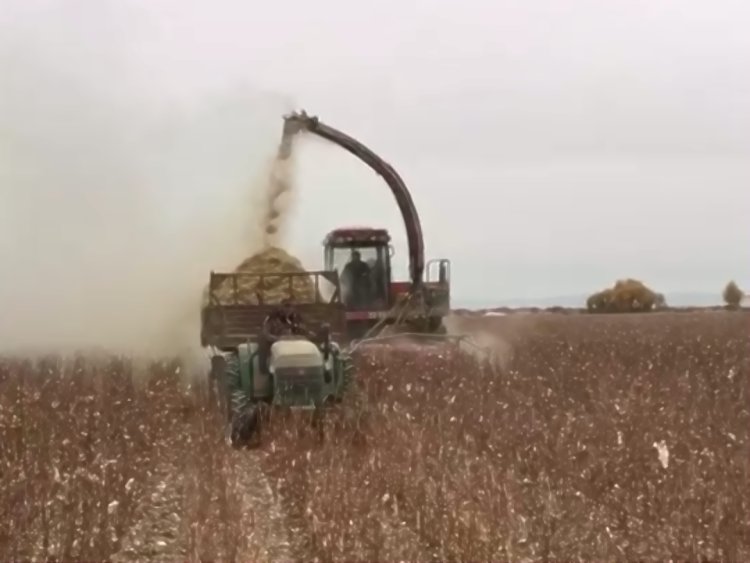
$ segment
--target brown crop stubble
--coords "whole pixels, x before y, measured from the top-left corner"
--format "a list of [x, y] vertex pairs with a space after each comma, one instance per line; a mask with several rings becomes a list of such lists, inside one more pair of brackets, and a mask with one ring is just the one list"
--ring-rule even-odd
[[[750, 315], [723, 313], [630, 316], [541, 316], [534, 332], [519, 339], [511, 365], [504, 374], [454, 351], [370, 353], [359, 358], [360, 373], [373, 409], [363, 436], [352, 446], [352, 429], [330, 433], [322, 446], [284, 429], [268, 446], [267, 466], [285, 495], [289, 513], [308, 532], [307, 550], [319, 559], [406, 559], [519, 560], [701, 559], [750, 560], [750, 420], [748, 394], [750, 379]], [[386, 537], [402, 522], [420, 541], [389, 544]], [[654, 443], [665, 441], [670, 453], [668, 467], [661, 466]]]
[[[189, 389], [180, 382], [177, 363], [154, 363], [139, 375], [129, 360], [121, 358], [99, 359], [84, 356], [68, 359], [52, 357], [37, 361], [23, 360], [0, 360], [0, 550], [0, 559], [106, 560], [118, 551], [129, 530], [139, 522], [138, 508], [146, 503], [165, 460], [178, 460], [176, 471], [184, 477], [179, 489], [168, 479], [164, 495], [178, 495], [182, 510], [175, 521], [142, 523], [145, 529], [155, 529], [176, 536], [180, 555], [195, 559], [208, 558], [231, 559], [242, 545], [236, 494], [228, 474], [228, 450], [222, 442], [221, 424], [201, 389]], [[141, 545], [139, 557], [152, 556], [159, 546]]]

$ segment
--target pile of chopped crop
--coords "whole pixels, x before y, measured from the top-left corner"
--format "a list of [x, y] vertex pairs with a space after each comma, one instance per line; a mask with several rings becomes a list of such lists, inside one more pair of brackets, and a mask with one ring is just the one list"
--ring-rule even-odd
[[299, 260], [278, 247], [272, 246], [247, 258], [238, 265], [233, 271], [255, 275], [237, 276], [236, 281], [237, 287], [235, 296], [234, 278], [227, 278], [214, 292], [214, 297], [221, 303], [254, 304], [280, 304], [285, 298], [300, 303], [316, 301], [315, 279], [312, 275], [289, 276], [273, 274], [302, 273], [307, 272]]

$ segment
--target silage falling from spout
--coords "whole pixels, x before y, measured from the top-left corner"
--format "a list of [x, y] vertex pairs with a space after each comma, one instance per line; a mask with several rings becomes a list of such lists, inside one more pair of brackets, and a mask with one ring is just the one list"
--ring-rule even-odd
[[266, 209], [263, 219], [263, 244], [264, 248], [276, 247], [280, 246], [280, 240], [284, 234], [283, 225], [290, 198], [293, 194], [293, 167], [292, 134], [285, 129], [276, 155], [271, 165], [265, 205]]

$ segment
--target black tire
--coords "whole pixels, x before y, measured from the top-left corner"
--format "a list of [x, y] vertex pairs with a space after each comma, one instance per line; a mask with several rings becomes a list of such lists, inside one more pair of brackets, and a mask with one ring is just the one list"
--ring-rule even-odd
[[417, 317], [406, 322], [409, 331], [422, 334], [446, 334], [447, 330], [443, 324], [441, 317]]
[[356, 340], [365, 337], [377, 322], [370, 320], [363, 321], [349, 321], [347, 324], [347, 335], [349, 340]]
[[230, 439], [233, 447], [237, 448], [250, 447], [258, 444], [261, 430], [261, 421], [260, 410], [256, 404], [252, 404], [247, 406], [243, 412], [232, 419], [230, 423], [231, 427]]
[[227, 362], [225, 357], [221, 355], [216, 355], [211, 358], [211, 369], [209, 373], [208, 380], [209, 399], [212, 405], [216, 405], [227, 419], [230, 420], [230, 405], [226, 382], [226, 376]]
[[447, 330], [445, 326], [441, 317], [432, 317], [428, 319], [428, 331], [433, 334], [447, 334]]

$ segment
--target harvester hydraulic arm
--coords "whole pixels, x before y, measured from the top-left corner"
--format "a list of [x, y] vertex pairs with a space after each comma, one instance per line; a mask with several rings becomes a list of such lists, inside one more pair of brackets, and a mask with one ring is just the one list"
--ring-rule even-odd
[[410, 275], [413, 291], [421, 287], [424, 268], [424, 246], [420, 220], [411, 196], [404, 182], [394, 168], [361, 143], [346, 134], [320, 122], [317, 117], [309, 116], [303, 111], [286, 115], [280, 150], [280, 158], [290, 157], [293, 137], [299, 132], [304, 131], [317, 135], [343, 148], [361, 160], [382, 177], [390, 188], [397, 202], [405, 224], [409, 250], [409, 263]]

